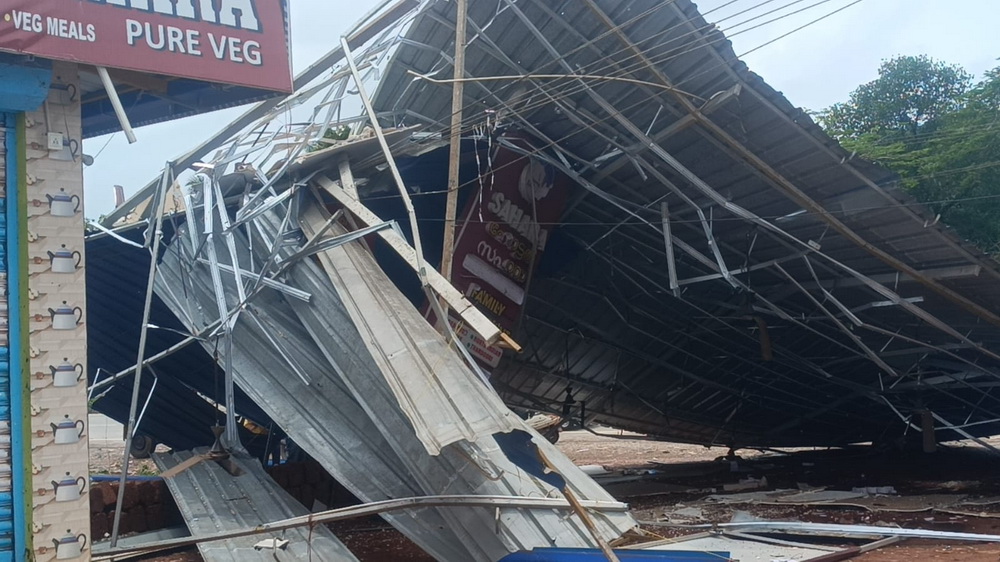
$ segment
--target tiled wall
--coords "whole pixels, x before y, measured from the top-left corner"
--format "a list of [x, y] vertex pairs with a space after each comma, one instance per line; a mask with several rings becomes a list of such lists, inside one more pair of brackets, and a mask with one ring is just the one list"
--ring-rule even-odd
[[[59, 559], [90, 560], [88, 460], [86, 378], [86, 316], [84, 262], [84, 234], [81, 119], [78, 70], [75, 64], [55, 63], [51, 93], [42, 108], [27, 115], [27, 228], [29, 331], [31, 386], [32, 472], [34, 555], [37, 562]], [[51, 149], [48, 136], [50, 132], [60, 133], [66, 138], [63, 149]]]

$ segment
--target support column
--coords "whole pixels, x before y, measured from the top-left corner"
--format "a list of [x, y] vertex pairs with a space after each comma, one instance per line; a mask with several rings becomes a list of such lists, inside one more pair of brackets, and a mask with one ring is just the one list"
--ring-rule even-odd
[[33, 559], [38, 562], [59, 559], [90, 560], [90, 552], [88, 416], [86, 389], [86, 322], [81, 110], [78, 69], [74, 63], [55, 63], [48, 97], [40, 109], [26, 114], [26, 227], [22, 243], [27, 259], [27, 286], [21, 292], [27, 299], [28, 316], [24, 318], [27, 341], [22, 343], [29, 356], [30, 397], [33, 535]]
[[920, 411], [921, 417], [922, 442], [924, 453], [932, 453], [936, 452], [936, 448], [935, 419], [933, 413], [929, 410]]

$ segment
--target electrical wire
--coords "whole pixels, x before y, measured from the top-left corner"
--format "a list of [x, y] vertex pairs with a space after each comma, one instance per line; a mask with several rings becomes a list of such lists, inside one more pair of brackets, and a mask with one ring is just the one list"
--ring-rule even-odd
[[[687, 19], [639, 41], [625, 46], [611, 53], [600, 51], [601, 58], [588, 65], [581, 66], [579, 70], [594, 69], [599, 64], [604, 64], [597, 72], [621, 65], [630, 60], [639, 60], [634, 65], [621, 68], [621, 75], [646, 68], [647, 64], [641, 60], [643, 53], [634, 54], [617, 61], [612, 58], [615, 54], [631, 50], [634, 47], [639, 47], [644, 43], [665, 35], [673, 30], [688, 24]], [[539, 66], [534, 70], [538, 71], [548, 68], [569, 56], [588, 47], [593, 47], [596, 41], [622, 29], [657, 10], [674, 4], [673, 0], [661, 4], [605, 32], [596, 39], [589, 41]], [[587, 88], [588, 84], [576, 85], [570, 91], [553, 94], [548, 94], [549, 90], [554, 90], [554, 85], [549, 88], [538, 86], [537, 90], [550, 96], [551, 100], [544, 100], [519, 108], [519, 112], [526, 112], [566, 98]], [[749, 8], [716, 22], [693, 29], [682, 35], [671, 39], [671, 43], [680, 42], [687, 37], [715, 29], [719, 22], [745, 13], [775, 0], [765, 0]], [[477, 114], [463, 120], [463, 131], [467, 132], [471, 124], [481, 119]], [[669, 53], [659, 58], [656, 62], [666, 62], [687, 53]], [[499, 94], [513, 86], [513, 84], [491, 90], [491, 95], [499, 99]], [[757, 19], [765, 13], [737, 23], [735, 27]], [[578, 78], [567, 74], [567, 81], [577, 82]], [[781, 8], [796, 4], [805, 0], [794, 0]], [[729, 2], [717, 9], [730, 5], [734, 2]], [[714, 42], [726, 39], [723, 37]]]
[[[573, 91], [567, 92], [558, 92], [555, 94], [549, 94], [551, 99], [535, 102], [538, 108], [569, 96], [576, 92], [584, 90], [590, 86], [586, 84], [576, 87]], [[567, 139], [575, 134], [580, 134], [584, 130], [580, 130], [575, 133], [566, 136], [561, 139], [557, 139], [541, 147], [533, 152], [539, 152], [549, 147]], [[615, 27], [616, 29], [609, 30], [602, 35], [602, 37], [612, 33], [630, 23], [636, 21], [645, 14], [647, 15], [653, 11], [652, 8], [645, 13], [630, 20], [624, 24]], [[774, 0], [766, 0], [749, 8], [731, 16], [720, 21], [734, 17], [737, 15], [743, 14], [756, 8], [772, 2]], [[710, 24], [694, 29], [687, 33], [685, 36], [702, 32], [708, 29], [714, 28], [716, 24]], [[633, 69], [641, 69], [647, 66], [646, 61], [641, 61], [631, 68], [626, 67], [622, 69], [622, 74], [629, 72]], [[759, 18], [767, 14], [773, 13], [777, 10], [772, 10], [737, 23], [733, 27], [741, 25]], [[673, 53], [666, 57], [654, 62], [665, 62], [669, 60], [687, 54], [686, 53]], [[688, 24], [687, 19], [666, 30], [654, 35], [656, 37], [664, 34], [675, 28]], [[478, 115], [474, 115], [462, 122], [470, 124], [482, 121]], [[631, 49], [637, 45], [633, 43], [624, 47], [616, 52], [621, 52]], [[796, 0], [778, 9], [779, 10], [798, 3], [804, 0]], [[672, 4], [672, 2], [665, 2], [654, 9], [661, 9], [666, 6]], [[571, 51], [571, 53], [593, 44], [590, 41], [588, 45], [582, 45]], [[616, 66], [620, 66], [621, 62], [613, 61], [605, 67]], [[547, 63], [542, 65], [541, 69], [556, 62], [560, 59], [555, 59]], [[634, 55], [625, 60], [641, 58], [642, 53]], [[531, 109], [531, 107], [521, 107], [518, 112], [525, 112]], [[477, 180], [475, 180], [461, 184], [459, 188], [464, 187]], [[639, 105], [648, 101], [648, 99], [639, 101], [634, 105]], [[771, 19], [769, 24], [784, 18]], [[715, 41], [725, 40], [725, 37], [721, 36]], [[573, 78], [570, 74], [569, 80], [577, 81], [579, 79]], [[825, 1], [812, 5], [815, 6], [831, 0], [823, 0]], [[545, 92], [546, 88], [541, 87], [537, 90]], [[724, 7], [734, 3], [730, 2], [721, 6]], [[671, 41], [677, 41], [682, 38], [675, 38]], [[651, 38], [645, 38], [643, 41], [651, 40]], [[506, 88], [499, 88], [496, 90], [501, 91]], [[707, 44], [702, 47], [703, 48], [711, 45]], [[562, 54], [563, 58], [568, 55]], [[788, 14], [784, 16], [787, 17], [792, 14]], [[607, 57], [601, 60], [608, 60]], [[593, 63], [602, 62], [600, 60]]]
[[[929, 144], [936, 141], [949, 140], [968, 137], [980, 133], [986, 133], [995, 130], [1000, 131], [1000, 119], [985, 123], [965, 126], [952, 129], [946, 129], [894, 138], [881, 139], [873, 146], [888, 147], [897, 144], [905, 144], [917, 142]], [[906, 154], [897, 156], [891, 155], [880, 157], [880, 161], [904, 158]]]
[[[803, 29], [809, 25], [821, 20], [860, 2], [862, 0], [857, 0], [851, 3], [825, 15], [803, 26], [801, 26], [781, 36], [755, 48], [747, 52], [751, 52], [770, 44], [799, 30]], [[758, 28], [764, 25], [770, 24], [790, 16], [791, 15], [810, 9], [825, 3], [830, 0], [825, 0], [822, 2], [817, 3], [796, 11], [791, 14], [787, 14], [781, 17], [773, 19], [753, 27], [753, 28], [743, 30], [743, 32]], [[747, 22], [760, 17], [766, 14], [774, 13], [775, 12], [797, 3], [802, 0], [798, 0], [797, 2], [793, 2], [775, 10], [770, 11], [745, 21], [737, 23], [734, 27], [745, 24]], [[942, 202], [951, 203], [963, 201], [968, 201], [989, 198], [993, 198], [990, 196], [982, 196], [978, 197], [960, 198], [942, 201]], [[554, 144], [557, 144], [561, 140], [565, 140], [568, 136], [552, 142], [547, 145], [533, 151], [533, 152], [537, 153]], [[773, 0], [767, 0], [769, 1], [759, 3], [753, 7], [740, 13], [745, 13], [750, 10], [768, 3]], [[431, 192], [424, 192], [417, 195], [432, 195], [436, 193], [445, 193], [448, 191], [444, 190], [443, 191]], [[557, 91], [556, 98], [562, 97], [564, 98], [571, 94], [564, 92], [558, 93]], [[612, 224], [617, 225], [625, 225], [632, 224], [627, 220], [623, 222], [619, 221]], [[718, 218], [714, 220], [724, 221], [725, 220], [743, 220], [738, 218]], [[894, 206], [909, 206], [911, 205], [899, 204], [894, 205], [890, 205], [879, 207], [877, 208], [888, 208]], [[462, 184], [462, 186], [468, 185], [474, 182], [482, 181], [480, 177], [474, 180]], [[601, 224], [599, 223], [590, 222], [588, 223], [581, 223], [581, 225], [594, 226]], [[468, 121], [473, 122], [479, 122], [480, 120], [478, 116], [474, 116]], [[677, 54], [672, 54], [670, 58], [676, 58], [688, 52]], [[539, 106], [550, 104], [550, 101], [539, 102]], [[570, 75], [566, 79], [578, 80], [579, 79]], [[945, 174], [947, 172], [938, 172], [934, 175], [940, 176]], [[429, 222], [437, 220], [435, 219], [420, 219]], [[686, 221], [678, 220], [677, 222], [701, 222], [699, 221]], [[631, 46], [627, 46], [621, 50], [623, 51], [632, 47]], [[700, 31], [705, 28], [700, 28], [694, 31]], [[935, 202], [927, 202], [924, 204], [932, 204]], [[688, 76], [687, 80], [691, 80], [693, 78]], [[978, 167], [986, 167], [989, 165], [982, 165]], [[579, 90], [583, 90], [585, 86], [579, 88]], [[641, 66], [646, 66], [644, 61]], [[771, 217], [776, 219], [782, 217]], [[369, 200], [374, 198], [365, 198]], [[708, 28], [712, 26], [704, 26]], [[613, 223], [605, 223], [609, 225]], [[606, 34], [611, 32], [609, 30]], [[577, 49], [583, 48], [582, 46]], [[728, 3], [732, 5], [732, 2]], [[638, 58], [638, 55], [634, 56]], [[913, 205], [919, 205], [918, 203]], [[833, 212], [828, 214], [834, 214]], [[562, 224], [568, 224], [567, 222]], [[378, 199], [377, 197], [373, 199]]]
[[[552, 146], [557, 145], [566, 140], [576, 135], [581, 134], [587, 131], [584, 129], [578, 129], [558, 139], [545, 143], [537, 149], [530, 152], [535, 153], [539, 153]], [[834, 14], [858, 3], [863, 0], [857, 0], [846, 6], [826, 14], [804, 25], [797, 28], [791, 32], [782, 35], [782, 38], [824, 19]], [[619, 113], [623, 113], [627, 110], [649, 102], [650, 98], [646, 98], [638, 101], [625, 109], [619, 108]], [[611, 118], [614, 116], [610, 116], [600, 119], [592, 119], [590, 124], [598, 124]], [[747, 52], [751, 52], [776, 41], [775, 39]], [[589, 87], [586, 84], [578, 88], [579, 92]], [[720, 35], [716, 42], [724, 41], [725, 37]], [[644, 60], [640, 64], [643, 68], [648, 66]], [[550, 102], [537, 102], [540, 106], [548, 104]], [[459, 187], [464, 187], [472, 182], [462, 183]], [[714, 65], [709, 65], [714, 68], [719, 66], [723, 63], [719, 63]], [[525, 108], [520, 108], [518, 112], [525, 113]], [[564, 93], [560, 95], [567, 96], [571, 94]], [[684, 81], [694, 78], [690, 77]], [[705, 69], [702, 73], [707, 72]], [[544, 90], [543, 87], [538, 89]]]
[[[629, 56], [621, 60], [614, 60], [612, 55], [634, 49], [641, 49], [642, 44], [664, 35], [673, 30], [688, 24], [688, 19], [669, 28], [630, 44], [610, 54], [601, 53], [602, 57], [590, 65], [581, 66], [576, 72], [601, 73], [617, 66], [620, 72], [608, 76], [621, 76], [649, 67], [644, 58], [655, 64], [664, 64], [699, 49], [705, 48], [728, 40], [722, 34], [713, 41], [702, 41], [698, 47], [680, 52], [671, 51], [659, 56], [654, 55], [650, 56], [647, 50]], [[680, 36], [671, 39], [671, 43], [681, 41], [689, 37], [698, 35], [708, 31], [713, 31], [720, 22], [729, 18], [725, 18], [718, 22], [695, 28]], [[805, 0], [795, 0], [777, 9], [766, 12], [737, 23], [723, 31], [724, 32], [760, 18], [766, 15], [799, 3]], [[553, 96], [556, 100], [560, 100], [585, 90], [589, 85], [583, 84]], [[582, 48], [578, 47], [570, 52], [561, 54], [560, 58], [554, 59], [538, 67], [535, 71], [544, 69]], [[548, 101], [542, 101], [533, 106], [519, 108], [519, 112], [526, 112], [549, 103]], [[733, 16], [745, 13], [753, 9], [769, 3], [774, 0], [765, 0], [746, 10], [739, 12]], [[795, 14], [793, 13], [768, 21], [768, 25]], [[809, 7], [812, 8], [832, 0], [824, 0]], [[622, 66], [629, 60], [637, 60], [635, 64]], [[568, 80], [579, 81], [572, 75], [567, 75]], [[604, 66], [596, 68], [592, 65], [604, 62]], [[655, 48], [662, 48], [667, 45], [656, 45]], [[539, 87], [539, 91], [545, 91], [545, 87]], [[709, 67], [714, 68], [720, 66], [716, 64]], [[624, 25], [620, 25], [615, 28], [620, 29]], [[820, 20], [813, 20], [812, 24]], [[764, 24], [753, 27], [755, 29]], [[502, 92], [502, 88], [497, 90]], [[687, 45], [686, 41], [683, 45]]]
[[103, 152], [117, 135], [118, 133], [116, 132], [111, 134], [107, 140], [101, 148], [93, 157], [96, 160]]
[[[639, 20], [673, 3], [673, 1], [662, 3], [603, 33], [596, 39], [588, 42], [566, 53], [562, 54], [560, 58], [564, 58], [570, 54], [591, 46], [598, 40]], [[685, 37], [715, 28], [721, 22], [749, 12], [775, 0], [766, 0], [748, 8], [722, 19], [718, 22], [693, 29], [680, 37], [674, 38], [670, 42], [679, 41]], [[615, 52], [617, 53], [623, 52], [643, 43], [667, 34], [674, 29], [688, 24], [687, 19], [677, 24], [642, 40], [636, 44], [627, 45]], [[551, 99], [536, 102], [536, 107], [540, 107], [567, 97], [588, 87], [585, 83], [572, 91], [558, 93], [554, 95], [550, 94]], [[798, 3], [804, 0], [796, 0], [779, 8], [734, 24], [731, 29]], [[646, 67], [646, 63], [642, 60], [631, 68], [627, 67], [622, 69], [622, 74]], [[468, 127], [472, 124], [481, 120], [477, 114], [463, 120], [464, 127]], [[661, 58], [659, 62], [663, 62], [681, 56], [686, 53], [672, 53], [668, 58]], [[705, 13], [706, 15], [732, 4], [737, 0], [732, 0], [715, 9]], [[621, 66], [623, 61], [613, 61], [604, 67]], [[561, 59], [554, 59], [538, 68], [545, 68], [559, 61]], [[785, 16], [771, 20], [766, 23], [772, 23], [794, 14], [786, 14]], [[591, 64], [597, 64], [603, 61], [611, 60], [609, 55]], [[501, 92], [512, 85], [495, 89], [494, 94]], [[641, 54], [629, 56], [626, 60], [641, 58]], [[523, 107], [519, 110], [523, 112], [532, 109], [531, 107]], [[569, 75], [567, 79], [577, 81], [578, 79]], [[540, 91], [545, 92], [547, 88], [536, 88]], [[813, 6], [821, 4], [830, 0], [825, 0]], [[726, 40], [723, 36], [718, 40]]]
[[[787, 36], [792, 33], [793, 33], [834, 14], [858, 3], [863, 0], [856, 0], [851, 3], [812, 21], [806, 25], [800, 26], [792, 31], [755, 48], [747, 52], [751, 52], [770, 44], [777, 40]], [[796, 11], [791, 14], [787, 14], [781, 17], [770, 20], [754, 27], [754, 29], [765, 25], [770, 24], [800, 12], [813, 8], [831, 0], [824, 0], [822, 1]], [[539, 153], [549, 147], [557, 144], [576, 134], [579, 134], [583, 131], [578, 131], [546, 144], [546, 145], [531, 151], [533, 153]], [[769, 11], [764, 14], [760, 14], [754, 17], [735, 24], [733, 27], [741, 25], [767, 14], [773, 13], [777, 11], [798, 3], [803, 0], [797, 0], [779, 8]], [[628, 23], [637, 21], [642, 16], [650, 14], [655, 10], [661, 9], [666, 5], [670, 4], [670, 2], [666, 2], [649, 10], [626, 23], [618, 26], [620, 28], [626, 26]], [[737, 14], [742, 14], [773, 1], [774, 0], [766, 0], [740, 12]], [[973, 200], [986, 198], [990, 198], [990, 196], [985, 196], [981, 197], [977, 197], [947, 200], [942, 202], [956, 202], [966, 200]], [[439, 191], [435, 191], [423, 192], [415, 195], [419, 196], [428, 195], [432, 195], [440, 193], [447, 193], [447, 190], [443, 190]], [[482, 180], [480, 178], [476, 178], [460, 185], [460, 188], [477, 183]], [[479, 123], [481, 120], [479, 116], [474, 116], [468, 119], [470, 123]], [[707, 28], [714, 27], [714, 24], [695, 29], [692, 33], [701, 31]], [[716, 218], [717, 221], [728, 220], [743, 220], [736, 218]], [[898, 205], [892, 205], [881, 207], [879, 208], [886, 208], [892, 206], [909, 206], [911, 205], [900, 204]], [[672, 54], [670, 59], [678, 57], [687, 52], [680, 54]], [[621, 49], [619, 52], [632, 48], [634, 44]], [[570, 94], [564, 92], [557, 95], [559, 96], [566, 97]], [[612, 29], [602, 34], [602, 37], [612, 33]], [[613, 224], [630, 224], [628, 220], [623, 222], [617, 222]], [[636, 103], [635, 106], [649, 101], [648, 99]], [[539, 104], [539, 107], [551, 103], [546, 101]], [[380, 199], [380, 197], [374, 197], [372, 198], [366, 198], [367, 200]], [[585, 46], [575, 48], [572, 52], [584, 48]], [[673, 27], [675, 28], [686, 23], [684, 22], [680, 23]], [[729, 2], [723, 6], [727, 6], [736, 2]], [[701, 222], [699, 221], [677, 221], [680, 222]], [[578, 80], [569, 75], [568, 78], [575, 80]], [[595, 121], [595, 123], [606, 120], [605, 118], [601, 120]], [[640, 55], [635, 55], [629, 58], [636, 58]], [[935, 175], [941, 175], [946, 172], [940, 172]], [[645, 62], [641, 63], [642, 67], [646, 66]], [[595, 225], [599, 223], [588, 223], [587, 224]], [[582, 90], [586, 87], [581, 87], [578, 89]], [[931, 204], [935, 202], [928, 202], [925, 204]], [[556, 61], [550, 61], [549, 65]], [[425, 219], [432, 221], [436, 219]], [[383, 198], [393, 198], [393, 196]], [[689, 80], [692, 78], [690, 77], [685, 80]], [[745, 29], [744, 31], [749, 31], [749, 29]], [[619, 63], [611, 63], [615, 65]], [[780, 217], [772, 217], [775, 218], [782, 218]], [[661, 32], [662, 34], [666, 32]], [[705, 45], [706, 47], [710, 45]], [[546, 65], [541, 66], [545, 67]]]
[[[685, 20], [653, 35], [631, 43], [610, 54], [601, 52], [601, 58], [589, 65], [584, 65], [577, 69], [577, 75], [583, 72], [602, 73], [614, 67], [620, 68], [618, 74], [608, 75], [618, 77], [644, 69], [649, 66], [643, 58], [648, 58], [653, 64], [664, 64], [691, 52], [691, 50], [680, 52], [669, 51], [661, 56], [648, 56], [648, 52], [640, 50], [643, 44], [665, 35], [671, 31], [688, 24], [689, 20]], [[553, 93], [557, 84], [550, 84], [549, 88], [536, 84], [536, 90], [545, 94], [550, 100], [543, 100], [518, 108], [518, 113], [526, 113], [554, 102], [559, 101], [586, 90], [590, 86], [585, 82], [572, 87], [567, 91]], [[685, 39], [715, 29], [719, 22], [692, 29], [680, 36], [671, 39], [670, 43], [679, 42]], [[594, 42], [589, 41], [584, 44], [534, 69], [537, 72], [545, 69], [585, 47], [592, 46]], [[642, 51], [619, 60], [613, 58], [615, 54], [632, 50], [633, 48]], [[698, 50], [727, 40], [721, 35], [713, 41], [709, 42], [702, 41]], [[734, 28], [774, 12], [773, 10], [734, 24]], [[737, 13], [730, 17], [742, 14], [769, 3], [775, 0], [765, 0], [752, 7]], [[499, 99], [499, 94], [514, 84], [491, 90], [490, 94]], [[579, 82], [579, 78], [571, 74], [566, 76], [568, 81]], [[805, 0], [794, 0], [790, 3], [778, 9], [780, 10]], [[627, 22], [612, 29], [608, 33], [627, 27]], [[477, 120], [479, 116], [472, 116], [465, 121]], [[631, 65], [625, 65], [630, 60], [638, 61]], [[656, 48], [663, 48], [667, 45], [657, 45]], [[671, 1], [662, 6], [672, 5]], [[783, 18], [775, 18], [772, 23]], [[822, 0], [821, 4], [831, 0]], [[599, 63], [604, 66], [596, 67]]]
[[[929, 205], [941, 205], [983, 200], [1000, 199], [1000, 194], [988, 195], [942, 199], [910, 203], [896, 203], [883, 205], [851, 208], [850, 210], [818, 212], [803, 211], [799, 213], [795, 213], [793, 217], [786, 215], [761, 216], [762, 219], [771, 220], [825, 215], [834, 216], [847, 216], [862, 212], [886, 210], [900, 208], [922, 207]], [[647, 225], [648, 221], [631, 221], [626, 219], [622, 221], [594, 222], [590, 221], [582, 222], [570, 222], [564, 221], [552, 222], [538, 221], [539, 226], [614, 226]], [[712, 222], [745, 222], [745, 219], [738, 217], [714, 217]], [[701, 219], [671, 219], [671, 224], [702, 224]], [[447, 189], [410, 194], [414, 197], [447, 194]], [[400, 196], [364, 196], [363, 201], [394, 199]], [[976, 165], [952, 170], [956, 172], [987, 167], [986, 165]], [[444, 218], [417, 218], [423, 222], [444, 222]], [[476, 220], [469, 218], [468, 222], [475, 224], [488, 224], [492, 221]], [[988, 167], [995, 167], [1000, 166], [1000, 161], [988, 162]]]

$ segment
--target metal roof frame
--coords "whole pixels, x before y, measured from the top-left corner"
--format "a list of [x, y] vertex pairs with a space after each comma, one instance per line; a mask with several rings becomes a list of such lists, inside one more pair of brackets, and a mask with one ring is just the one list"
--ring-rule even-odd
[[[526, 346], [523, 355], [507, 354], [491, 380], [510, 405], [558, 412], [571, 393], [586, 419], [675, 440], [730, 446], [832, 445], [877, 440], [921, 429], [914, 419], [930, 409], [939, 417], [936, 429], [941, 440], [1000, 432], [1000, 399], [991, 394], [1000, 377], [999, 264], [955, 236], [898, 188], [891, 173], [846, 153], [808, 117], [741, 63], [722, 33], [702, 17], [690, 1], [618, 0], [502, 0], [471, 2], [463, 125], [473, 145], [486, 138], [501, 143], [505, 129], [525, 130], [538, 140], [532, 152], [574, 179], [579, 187], [556, 232], [575, 250], [558, 269], [533, 281], [524, 323], [515, 337]], [[422, 124], [421, 136], [393, 143], [394, 155], [418, 155], [439, 146], [451, 115], [448, 80], [454, 16], [449, 2], [425, 0], [381, 21], [354, 58], [377, 86], [373, 100], [381, 122], [400, 127]], [[346, 71], [331, 54], [296, 83], [299, 93], [258, 107], [182, 159], [185, 167], [198, 158], [210, 159], [220, 171], [239, 158], [255, 162], [267, 187], [306, 186], [314, 177], [293, 168], [298, 156], [332, 124], [350, 121], [360, 133], [364, 123], [339, 114], [352, 97]], [[385, 185], [376, 160], [355, 169], [369, 177], [361, 198]], [[301, 118], [265, 135], [265, 125], [295, 110]], [[108, 219], [109, 226], [131, 210], [132, 204]]]

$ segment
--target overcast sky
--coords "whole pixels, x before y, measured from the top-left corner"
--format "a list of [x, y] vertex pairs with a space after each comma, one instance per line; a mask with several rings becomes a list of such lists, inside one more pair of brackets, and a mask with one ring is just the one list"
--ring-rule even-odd
[[[875, 79], [880, 60], [898, 55], [927, 54], [935, 58], [961, 65], [978, 77], [986, 70], [1000, 65], [999, 0], [863, 0], [852, 6], [853, 0], [805, 0], [786, 10], [738, 28], [730, 27], [747, 16], [721, 21], [718, 26], [728, 32], [738, 55], [756, 49], [742, 59], [776, 89], [784, 93], [794, 105], [810, 109], [820, 109], [842, 100], [859, 84]], [[85, 170], [86, 216], [95, 218], [113, 208], [113, 184], [122, 184], [129, 195], [152, 179], [168, 160], [182, 154], [246, 110], [238, 108], [137, 129], [138, 144], [128, 145], [122, 134], [86, 139], [83, 151], [96, 157], [96, 163]], [[293, 64], [297, 72], [337, 45], [341, 34], [376, 4], [376, 0], [291, 0]], [[712, 23], [765, 0], [705, 0], [697, 4]], [[799, 13], [742, 34], [736, 32], [788, 12], [816, 5]], [[760, 46], [839, 8], [847, 8], [767, 46]], [[793, 0], [778, 0], [751, 14], [787, 4]], [[731, 3], [728, 7], [710, 13], [714, 8]]]

